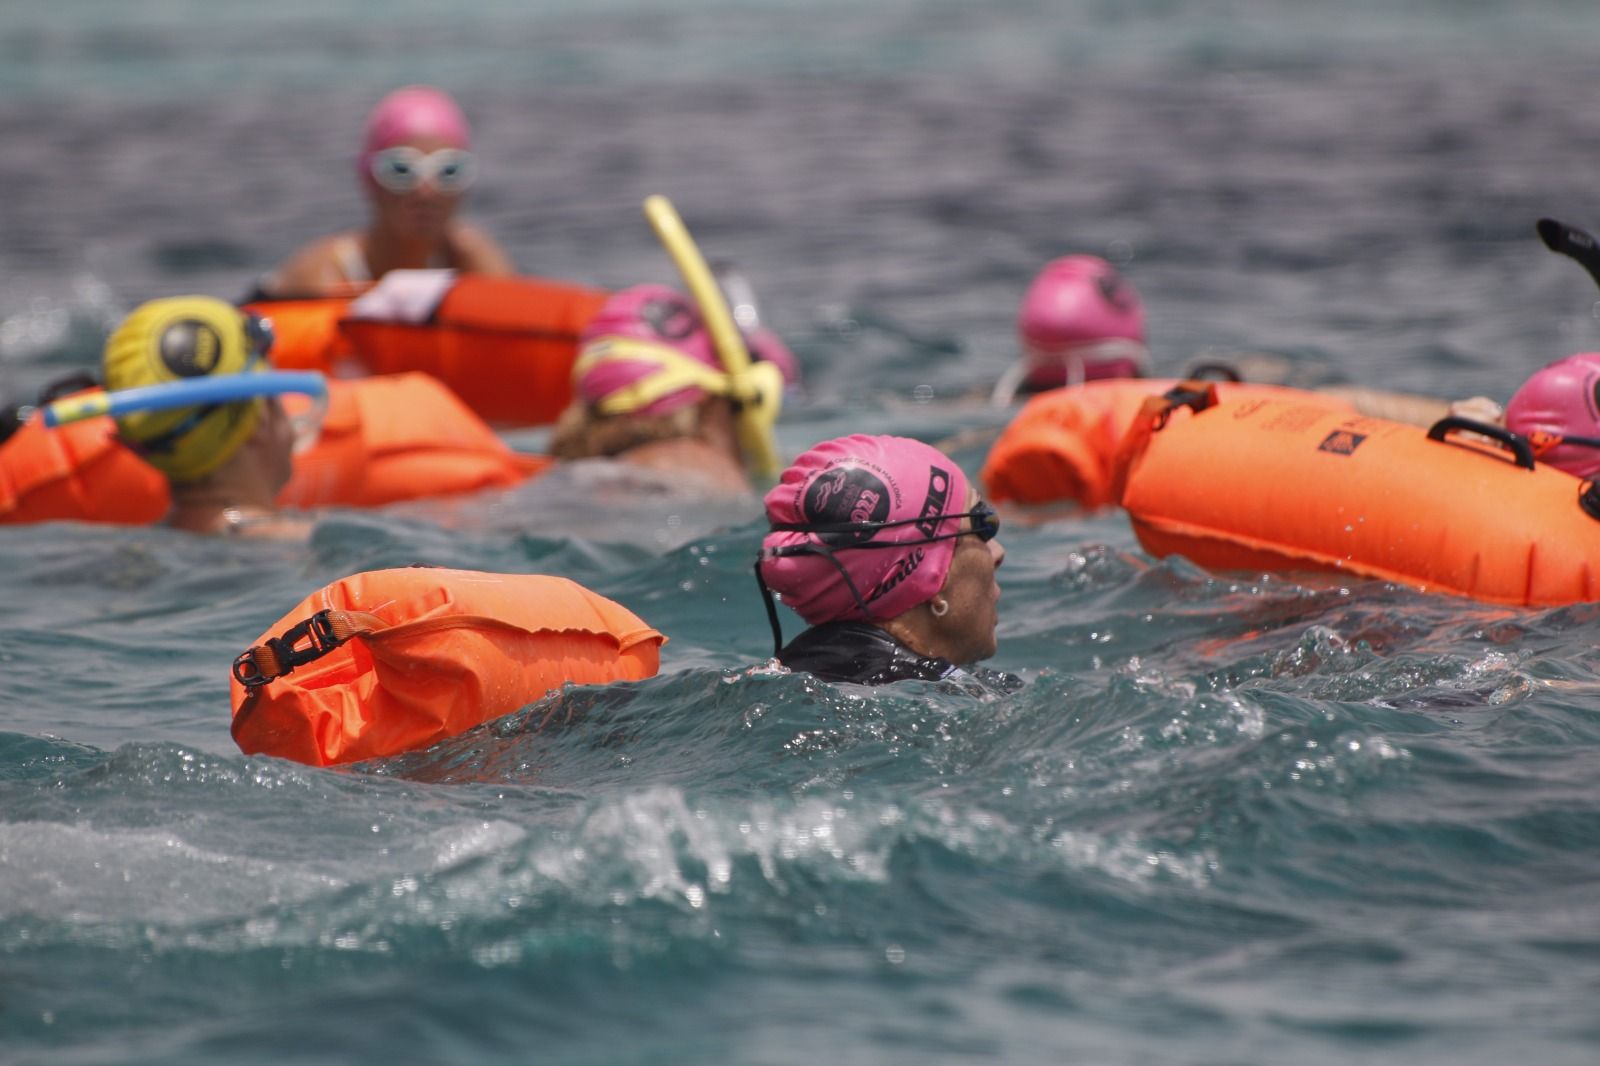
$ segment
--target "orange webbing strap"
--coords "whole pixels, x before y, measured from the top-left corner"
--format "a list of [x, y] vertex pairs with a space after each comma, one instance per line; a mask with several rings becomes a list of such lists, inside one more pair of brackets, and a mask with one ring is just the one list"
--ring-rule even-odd
[[1198, 413], [1215, 405], [1219, 401], [1215, 383], [1197, 380], [1179, 381], [1164, 394], [1148, 396], [1142, 403], [1137, 414], [1116, 449], [1112, 470], [1111, 499], [1121, 503], [1130, 467], [1144, 451], [1152, 434], [1165, 428], [1173, 412], [1182, 407], [1188, 407]]
[[234, 661], [232, 670], [234, 678], [247, 688], [264, 685], [291, 672], [297, 667], [316, 660], [354, 636], [387, 628], [389, 623], [367, 612], [328, 609], [320, 611], [281, 634], [243, 652]]

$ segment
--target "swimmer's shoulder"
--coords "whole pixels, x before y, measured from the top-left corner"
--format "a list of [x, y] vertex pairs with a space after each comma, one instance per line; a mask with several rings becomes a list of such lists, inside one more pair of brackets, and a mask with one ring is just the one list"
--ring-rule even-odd
[[356, 242], [358, 250], [361, 234], [353, 230], [331, 234], [312, 240], [293, 253], [269, 278], [262, 287], [271, 296], [281, 298], [296, 298], [316, 296], [337, 290], [352, 279], [347, 278], [344, 263], [352, 242]]

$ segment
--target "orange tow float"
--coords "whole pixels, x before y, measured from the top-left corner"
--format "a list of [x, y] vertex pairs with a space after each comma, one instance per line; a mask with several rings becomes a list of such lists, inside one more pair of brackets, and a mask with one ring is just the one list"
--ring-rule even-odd
[[621, 606], [565, 578], [416, 567], [362, 573], [336, 581], [301, 601], [235, 660], [231, 688], [233, 738], [244, 753], [273, 755], [317, 766], [346, 763], [418, 749], [525, 706], [567, 683], [594, 684], [649, 678], [659, 670], [659, 650], [666, 638]]
[[[1116, 450], [1144, 401], [1178, 384], [1175, 380], [1145, 379], [1102, 379], [1040, 393], [1025, 405], [994, 443], [979, 475], [991, 499], [1029, 504], [1074, 502], [1088, 509], [1112, 505], [1117, 502], [1112, 485]], [[1312, 397], [1330, 408], [1354, 410], [1344, 401], [1269, 385], [1220, 382], [1216, 386], [1219, 397], [1290, 396]]]
[[499, 277], [463, 274], [451, 281], [439, 302], [421, 322], [365, 316], [352, 311], [353, 299], [342, 297], [252, 303], [243, 309], [271, 318], [276, 335], [272, 358], [275, 367], [344, 373], [353, 368], [373, 375], [421, 370], [440, 380], [481, 417], [496, 424], [537, 425], [552, 423], [571, 399], [571, 370], [577, 356], [579, 335], [610, 294], [594, 287], [534, 277]]
[[[328, 407], [316, 444], [294, 457], [293, 478], [278, 497], [280, 506], [308, 509], [323, 506], [373, 507], [403, 500], [438, 497], [513, 486], [549, 467], [549, 457], [516, 453], [441, 383], [424, 373], [405, 373], [365, 379], [328, 381]], [[291, 415], [311, 401], [299, 396], [284, 399]]]
[[0, 444], [0, 524], [24, 524], [58, 520], [122, 524], [149, 524], [160, 520], [169, 510], [170, 498], [166, 478], [121, 443], [113, 419], [102, 416], [55, 428], [45, 428], [42, 412], [36, 411], [13, 435]]
[[1500, 428], [1449, 417], [1426, 429], [1332, 409], [1313, 394], [1229, 396], [1213, 385], [1196, 385], [1153, 403], [1135, 419], [1117, 454], [1113, 486], [1143, 548], [1158, 557], [1178, 553], [1206, 567], [1263, 571], [1324, 570], [1371, 577], [1503, 604], [1541, 606], [1600, 599], [1600, 490], [1593, 484], [1535, 462], [1527, 440]]

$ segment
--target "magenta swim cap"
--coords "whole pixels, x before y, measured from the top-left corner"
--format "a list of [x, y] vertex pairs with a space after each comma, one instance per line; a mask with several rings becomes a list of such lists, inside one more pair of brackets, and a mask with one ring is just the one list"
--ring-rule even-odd
[[[664, 284], [641, 284], [613, 294], [579, 335], [580, 350], [588, 350], [592, 343], [608, 337], [624, 337], [666, 346], [717, 372], [725, 371], [697, 308], [689, 298]], [[645, 357], [630, 359], [618, 355], [601, 361], [585, 360], [575, 367], [575, 392], [585, 403], [593, 405], [661, 370], [661, 362]], [[781, 340], [769, 330], [759, 327], [744, 335], [753, 359], [772, 362], [782, 372], [786, 385], [798, 379], [797, 361]], [[689, 385], [633, 410], [642, 414], [664, 414], [701, 401], [706, 395], [703, 389]]]
[[377, 152], [418, 139], [439, 139], [449, 147], [465, 150], [470, 147], [470, 131], [464, 116], [453, 99], [441, 90], [429, 86], [414, 85], [392, 91], [378, 103], [366, 121], [363, 148], [357, 163], [361, 174], [368, 177], [371, 158]]
[[1036, 389], [1067, 384], [1072, 368], [1077, 370], [1079, 380], [1141, 376], [1146, 360], [1144, 311], [1137, 291], [1105, 260], [1091, 255], [1072, 255], [1049, 262], [1032, 281], [1017, 312], [1020, 342], [1030, 369], [1026, 384]]
[[[591, 352], [595, 343], [610, 337], [625, 337], [669, 348], [716, 372], [722, 369], [695, 305], [685, 296], [663, 284], [643, 284], [623, 290], [610, 297], [580, 334], [580, 352]], [[585, 403], [592, 406], [662, 370], [661, 361], [642, 356], [630, 359], [620, 355], [601, 360], [583, 359], [575, 366], [574, 392]], [[688, 384], [632, 411], [639, 414], [660, 415], [700, 402], [707, 394], [699, 388]]]
[[[819, 443], [795, 460], [763, 501], [771, 525], [910, 521], [878, 530], [826, 533], [775, 531], [765, 536], [759, 570], [762, 580], [809, 624], [840, 620], [888, 620], [932, 598], [944, 584], [957, 545], [955, 539], [928, 541], [929, 537], [957, 532], [961, 518], [967, 511], [968, 481], [958, 466], [936, 449], [916, 440], [890, 436], [853, 435]], [[827, 552], [774, 555], [773, 551], [808, 545], [824, 546]], [[887, 543], [904, 547], [859, 547]]]
[[[1600, 353], [1579, 353], [1551, 363], [1534, 373], [1517, 391], [1507, 405], [1505, 417], [1507, 428], [1524, 435], [1540, 432], [1561, 436], [1600, 437]], [[1558, 446], [1542, 458], [1547, 463], [1582, 478], [1591, 479], [1600, 474], [1600, 448], [1577, 445]]]

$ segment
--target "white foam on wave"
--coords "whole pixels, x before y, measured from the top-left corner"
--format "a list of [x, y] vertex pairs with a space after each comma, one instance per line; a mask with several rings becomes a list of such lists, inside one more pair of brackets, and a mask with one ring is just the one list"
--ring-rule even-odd
[[107, 830], [48, 822], [30, 822], [0, 826], [0, 920], [30, 918], [77, 924], [112, 922], [197, 923], [300, 901], [345, 886], [342, 878], [295, 863], [264, 860], [206, 849], [188, 843], [174, 830], [125, 829]]

